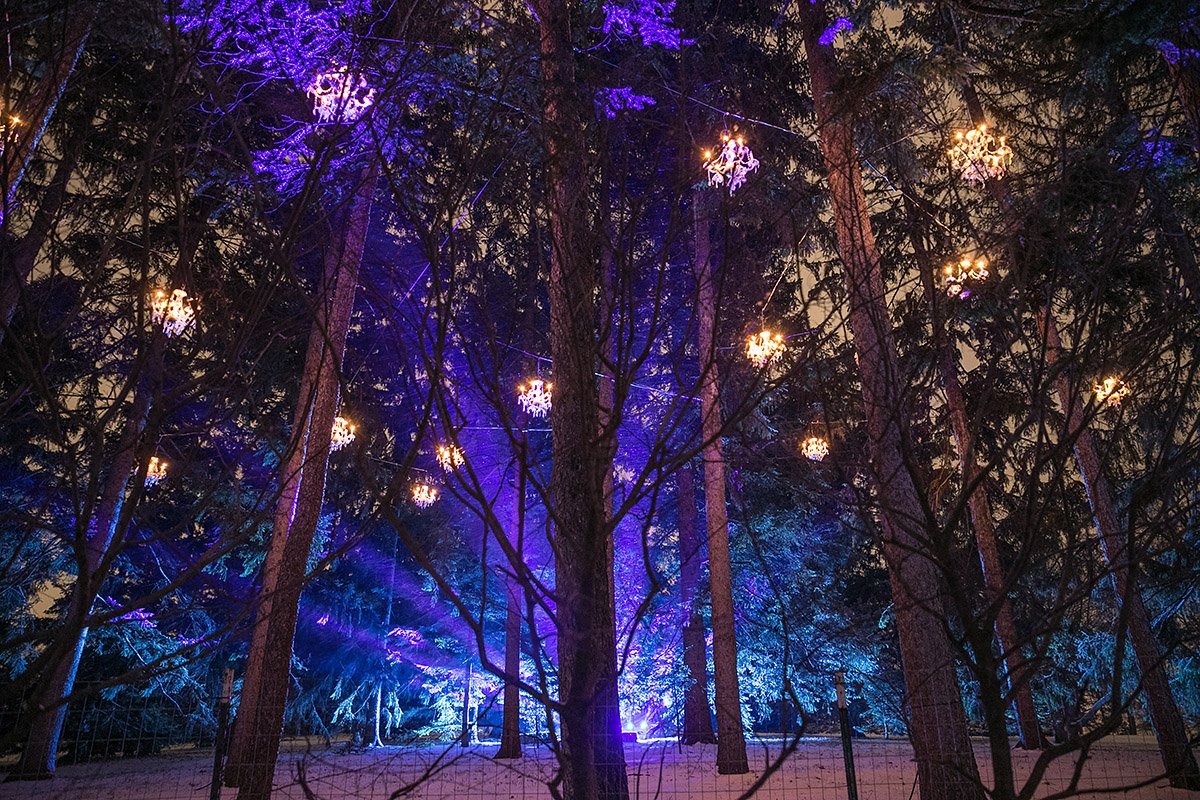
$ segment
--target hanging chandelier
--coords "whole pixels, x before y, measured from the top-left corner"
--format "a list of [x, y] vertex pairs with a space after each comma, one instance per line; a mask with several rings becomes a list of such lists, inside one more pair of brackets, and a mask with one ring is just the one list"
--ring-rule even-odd
[[332, 452], [336, 452], [344, 448], [354, 441], [356, 433], [356, 426], [349, 420], [341, 416], [335, 418], [332, 428], [331, 435], [330, 448]]
[[144, 485], [148, 488], [156, 485], [165, 477], [168, 466], [168, 462], [155, 456], [150, 459], [148, 465]]
[[731, 195], [743, 185], [749, 173], [758, 169], [759, 163], [741, 135], [733, 136], [727, 130], [721, 134], [722, 143], [719, 152], [714, 156], [710, 150], [704, 151], [705, 166], [709, 180], [709, 185], [714, 188], [727, 185]]
[[785, 342], [784, 337], [780, 334], [764, 329], [760, 333], [749, 336], [746, 343], [746, 354], [748, 358], [755, 367], [761, 369], [776, 362], [783, 353]]
[[1003, 177], [1012, 160], [1013, 152], [1006, 144], [1006, 137], [1001, 136], [997, 139], [989, 133], [986, 124], [981, 124], [973, 130], [956, 131], [954, 145], [948, 152], [952, 168], [964, 181], [982, 184], [989, 179], [998, 179]]
[[183, 289], [174, 289], [169, 296], [163, 289], [156, 289], [150, 297], [151, 317], [153, 323], [161, 326], [164, 333], [167, 337], [173, 337], [182, 333], [195, 322], [195, 311], [192, 301]]
[[821, 461], [829, 454], [830, 450], [828, 442], [824, 438], [817, 436], [810, 436], [803, 441], [800, 448], [803, 455], [807, 458], [814, 461]]
[[975, 282], [986, 280], [989, 276], [986, 259], [980, 258], [972, 259], [968, 257], [963, 257], [957, 262], [947, 263], [944, 268], [944, 276], [947, 294], [952, 297], [957, 296], [962, 299], [968, 299], [972, 292], [968, 285], [968, 281]]
[[1117, 407], [1129, 393], [1129, 389], [1121, 379], [1111, 375], [1094, 384], [1094, 395], [1097, 403], [1104, 403], [1112, 407]]
[[363, 75], [352, 75], [344, 68], [316, 75], [307, 88], [306, 92], [313, 104], [313, 109], [320, 122], [325, 123], [343, 122], [352, 123], [358, 120], [374, 102], [375, 90], [367, 82]]
[[436, 460], [443, 470], [449, 472], [454, 470], [463, 465], [465, 461], [462, 450], [454, 444], [437, 445], [436, 452]]
[[411, 491], [412, 497], [414, 504], [423, 509], [432, 506], [438, 498], [439, 494], [438, 488], [429, 483], [424, 482], [420, 482], [413, 485]]
[[551, 409], [552, 399], [552, 385], [536, 377], [518, 389], [518, 400], [523, 410], [534, 417], [541, 418], [546, 417]]

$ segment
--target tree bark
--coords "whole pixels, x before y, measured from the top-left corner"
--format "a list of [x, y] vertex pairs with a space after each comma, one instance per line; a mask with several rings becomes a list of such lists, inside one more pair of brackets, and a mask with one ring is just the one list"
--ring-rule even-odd
[[676, 471], [680, 573], [680, 604], [684, 618], [682, 637], [685, 676], [683, 722], [680, 738], [684, 745], [716, 742], [708, 696], [708, 685], [705, 628], [701, 612], [702, 602], [700, 592], [702, 549], [697, 529], [697, 510], [693, 472], [690, 465], [684, 465]]
[[[503, 709], [501, 743], [495, 759], [511, 759], [520, 758], [522, 754], [520, 734], [520, 691], [519, 686], [521, 639], [521, 611], [522, 591], [520, 583], [514, 573], [505, 576], [506, 602], [505, 637], [505, 681], [503, 693]], [[518, 558], [523, 552], [524, 498], [524, 465], [519, 465], [514, 490], [511, 537], [517, 544]], [[513, 565], [513, 573], [518, 565]]]
[[[1174, 700], [1163, 664], [1165, 659], [1139, 592], [1134, 575], [1136, 554], [1131, 551], [1130, 542], [1121, 533], [1116, 507], [1095, 440], [1087, 425], [1081, 395], [1073, 391], [1066, 371], [1059, 369], [1054, 378], [1057, 392], [1066, 416], [1066, 437], [1074, 436], [1074, 450], [1090, 503], [1103, 552], [1110, 569], [1118, 598], [1127, 621], [1129, 637], [1141, 675], [1141, 680], [1164, 767], [1172, 786], [1200, 791], [1200, 770], [1190, 746], [1186, 725]], [[1053, 312], [1046, 307], [1039, 309], [1039, 323], [1045, 337], [1047, 365], [1053, 370], [1060, 357], [1062, 346]]]
[[554, 401], [550, 411], [553, 461], [550, 486], [554, 540], [560, 723], [560, 764], [564, 796], [570, 800], [629, 797], [620, 726], [613, 724], [617, 707], [613, 602], [609, 576], [610, 538], [604, 490], [607, 451], [600, 439], [600, 406], [595, 377], [598, 355], [595, 298], [597, 286], [594, 236], [588, 225], [586, 177], [589, 172], [581, 125], [591, 100], [583, 98], [575, 76], [569, 5], [565, 0], [533, 0], [532, 7], [539, 24], [543, 93], [542, 104], [548, 178], [551, 231], [550, 335], [554, 372]]
[[[394, 603], [394, 593], [396, 569], [399, 547], [399, 538], [398, 534], [393, 533], [393, 548], [389, 568], [389, 574], [387, 586], [387, 597], [382, 628], [382, 634], [385, 640], [391, 629], [392, 612]], [[381, 679], [376, 687], [375, 700], [374, 727], [374, 738], [371, 744], [372, 748], [385, 746], [382, 740], [382, 707], [383, 683]]]
[[887, 309], [879, 255], [868, 213], [853, 133], [853, 117], [837, 105], [836, 87], [840, 76], [832, 48], [819, 42], [829, 20], [823, 1], [799, 5], [822, 152], [827, 170], [838, 245], [844, 268], [850, 303], [849, 324], [859, 361], [872, 471], [880, 503], [884, 553], [888, 567], [908, 699], [910, 735], [918, 768], [918, 780], [923, 800], [982, 800], [984, 793], [968, 734], [955, 668], [955, 654], [944, 618], [944, 590], [927, 531], [927, 519], [907, 457], [904, 398], [890, 316]]
[[473, 681], [473, 669], [472, 665], [468, 663], [464, 671], [465, 675], [464, 695], [461, 719], [461, 732], [459, 741], [461, 748], [466, 748], [470, 746], [471, 742], [471, 723], [470, 719], [471, 697]]
[[282, 487], [277, 503], [272, 537], [266, 563], [232, 745], [226, 772], [228, 785], [239, 786], [239, 800], [268, 800], [278, 751], [289, 684], [290, 665], [299, 601], [305, 579], [307, 563], [321, 510], [333, 420], [338, 406], [340, 371], [375, 190], [377, 165], [364, 168], [335, 243], [327, 251], [321, 296], [310, 337], [295, 419], [302, 423], [293, 431], [291, 451], [281, 477]]
[[719, 376], [716, 358], [716, 313], [714, 277], [711, 254], [707, 196], [699, 189], [693, 192], [695, 271], [698, 283], [698, 344], [702, 368], [700, 401], [704, 442], [703, 459], [713, 649], [718, 772], [722, 774], [742, 774], [749, 771], [741, 711], [727, 513], [725, 464], [722, 447], [722, 418], [719, 393]]

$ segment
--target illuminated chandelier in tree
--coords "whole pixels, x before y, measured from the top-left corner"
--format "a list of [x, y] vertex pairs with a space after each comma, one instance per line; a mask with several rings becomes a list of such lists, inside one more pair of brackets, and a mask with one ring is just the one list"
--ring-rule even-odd
[[989, 179], [997, 179], [1003, 177], [1012, 161], [1013, 151], [1006, 144], [1006, 137], [1001, 136], [997, 139], [989, 133], [986, 124], [981, 124], [973, 130], [955, 132], [955, 143], [948, 152], [952, 168], [965, 181], [983, 184]]
[[463, 465], [465, 461], [462, 450], [454, 444], [437, 445], [436, 452], [436, 458], [438, 463], [445, 471], [449, 472], [454, 470]]
[[1123, 400], [1129, 393], [1129, 389], [1119, 377], [1110, 376], [1094, 384], [1094, 395], [1097, 403], [1103, 403], [1113, 407], [1119, 406]]
[[755, 367], [761, 369], [776, 362], [782, 354], [785, 346], [785, 338], [780, 334], [772, 332], [764, 328], [760, 333], [749, 336], [746, 343], [746, 354], [748, 358]]
[[337, 416], [334, 421], [331, 433], [330, 449], [334, 452], [341, 450], [353, 442], [356, 434], [356, 426], [349, 420], [341, 416]]
[[985, 280], [990, 276], [986, 260], [982, 258], [972, 259], [968, 257], [963, 257], [957, 262], [947, 263], [944, 268], [944, 276], [947, 294], [951, 296], [957, 296], [962, 299], [967, 299], [973, 293], [967, 282], [975, 283]]
[[749, 146], [745, 144], [744, 137], [740, 135], [734, 136], [725, 130], [721, 136], [722, 144], [716, 156], [709, 150], [704, 151], [705, 167], [708, 174], [710, 187], [727, 186], [731, 194], [743, 185], [749, 173], [758, 169], [759, 163]]
[[7, 142], [10, 137], [18, 126], [22, 124], [21, 118], [16, 115], [9, 115], [6, 120], [2, 110], [0, 110], [0, 156], [4, 153]]
[[306, 91], [313, 104], [314, 112], [321, 123], [356, 122], [374, 103], [375, 91], [361, 74], [353, 75], [344, 68], [319, 74], [313, 78]]
[[150, 297], [151, 319], [154, 324], [161, 326], [164, 333], [167, 337], [173, 337], [182, 333], [195, 322], [195, 309], [191, 300], [183, 289], [174, 289], [169, 296], [163, 289], [156, 289]]
[[534, 417], [541, 418], [546, 417], [551, 409], [552, 399], [552, 385], [536, 377], [518, 389], [518, 400], [523, 410]]
[[432, 506], [438, 498], [439, 494], [437, 487], [430, 483], [424, 482], [419, 482], [412, 485], [411, 493], [414, 504], [423, 509]]
[[822, 437], [816, 436], [810, 436], [803, 441], [800, 448], [802, 454], [807, 458], [814, 461], [821, 461], [829, 454], [830, 450], [827, 440]]
[[147, 488], [157, 485], [165, 476], [167, 471], [168, 465], [167, 461], [154, 455], [150, 460], [148, 465], [144, 483]]

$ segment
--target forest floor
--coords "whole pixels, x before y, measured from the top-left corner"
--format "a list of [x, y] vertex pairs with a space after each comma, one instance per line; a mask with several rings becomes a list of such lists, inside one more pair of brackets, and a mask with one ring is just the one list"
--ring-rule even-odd
[[[277, 768], [275, 799], [282, 800], [381, 800], [392, 797], [449, 798], [456, 800], [519, 800], [550, 797], [545, 784], [553, 775], [554, 760], [544, 748], [527, 748], [525, 757], [517, 761], [494, 762], [495, 744], [481, 744], [468, 749], [441, 746], [391, 747], [348, 753], [338, 747], [318, 748], [291, 741]], [[212, 752], [193, 751], [61, 767], [54, 781], [25, 784], [0, 784], [0, 796], [8, 800], [202, 800], [208, 799]], [[780, 740], [759, 740], [750, 745], [752, 773], [738, 776], [717, 776], [714, 769], [715, 746], [682, 747], [667, 741], [625, 745], [632, 798], [734, 800], [759, 778], [769, 756], [780, 753]], [[1112, 790], [1151, 780], [1149, 785], [1118, 796], [1167, 800], [1197, 800], [1194, 793], [1170, 789], [1161, 781], [1152, 780], [1161, 767], [1153, 737], [1123, 736], [1111, 738], [1093, 749], [1078, 783], [1081, 797], [1113, 797]], [[755, 797], [765, 800], [847, 800], [847, 787], [840, 744], [836, 738], [806, 737], [780, 770], [771, 776]], [[916, 797], [911, 749], [905, 740], [866, 739], [854, 741], [859, 800], [909, 800]], [[1037, 796], [1042, 797], [1067, 789], [1075, 761], [1064, 757], [1051, 766]], [[1018, 777], [1027, 775], [1037, 755], [1017, 750], [1014, 755]], [[982, 772], [991, 775], [986, 745], [981, 741], [975, 743]], [[237, 791], [225, 788], [221, 797], [230, 800]]]

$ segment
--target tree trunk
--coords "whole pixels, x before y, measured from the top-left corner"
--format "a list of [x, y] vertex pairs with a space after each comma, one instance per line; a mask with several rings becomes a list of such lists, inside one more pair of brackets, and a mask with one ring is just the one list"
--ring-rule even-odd
[[7, 219], [19, 185], [65, 90], [68, 80], [93, 28], [100, 3], [91, 0], [76, 5], [65, 14], [62, 45], [53, 64], [48, 66], [29, 96], [14, 110], [22, 121], [8, 137], [3, 156], [3, 204], [0, 208], [0, 225]]
[[[395, 578], [399, 547], [399, 535], [393, 532], [393, 548], [389, 568], [389, 574], [387, 586], [387, 597], [382, 628], [382, 635], [386, 639], [391, 629], [392, 612], [394, 603], [394, 596]], [[371, 744], [372, 748], [385, 746], [382, 740], [382, 706], [383, 682], [381, 678], [376, 687], [374, 723], [374, 738]]]
[[705, 629], [701, 613], [702, 603], [700, 592], [702, 550], [697, 528], [697, 511], [693, 471], [690, 465], [684, 465], [676, 471], [680, 573], [680, 604], [684, 618], [682, 638], [685, 675], [683, 722], [680, 738], [684, 745], [716, 742], [708, 699], [708, 689]]
[[465, 675], [464, 698], [462, 708], [460, 741], [460, 745], [463, 749], [469, 747], [471, 743], [471, 723], [470, 718], [471, 698], [473, 679], [473, 668], [469, 663], [465, 670]]
[[293, 431], [292, 451], [286, 463], [262, 585], [227, 772], [227, 784], [239, 786], [239, 800], [266, 800], [270, 794], [290, 679], [290, 662], [299, 601], [311, 548], [321, 510], [333, 420], [338, 406], [340, 369], [356, 292], [357, 280], [370, 219], [378, 166], [365, 168], [336, 240], [327, 252], [321, 297], [310, 338], [295, 418], [301, 421], [300, 431]]
[[[520, 671], [522, 586], [514, 574], [505, 576], [506, 600], [505, 643], [505, 681], [503, 693], [503, 707], [502, 730], [500, 746], [495, 759], [511, 759], [520, 758], [522, 754], [520, 734], [520, 698], [519, 679]], [[518, 558], [523, 551], [524, 500], [525, 488], [523, 465], [519, 465], [514, 492], [512, 515], [513, 522], [510, 535], [517, 545]], [[511, 565], [514, 573], [519, 565]]]
[[532, 8], [539, 24], [544, 121], [551, 226], [550, 335], [554, 372], [554, 401], [550, 412], [553, 462], [550, 485], [554, 531], [555, 591], [558, 643], [559, 710], [561, 723], [560, 756], [564, 796], [570, 800], [629, 797], [620, 726], [612, 724], [617, 708], [613, 603], [609, 574], [610, 536], [604, 492], [605, 448], [599, 438], [600, 410], [595, 374], [598, 358], [594, 296], [597, 288], [594, 239], [587, 222], [586, 152], [581, 125], [591, 101], [583, 98], [575, 76], [569, 5], [563, 0], [533, 0]]
[[917, 215], [911, 200], [906, 199], [906, 210], [909, 218], [912, 243], [929, 300], [933, 343], [939, 377], [944, 393], [960, 467], [962, 485], [967, 493], [967, 508], [975, 536], [983, 574], [986, 602], [995, 614], [995, 630], [1009, 683], [1021, 747], [1028, 749], [1041, 749], [1047, 743], [1040, 728], [1033, 697], [1031, 677], [1021, 646], [1007, 593], [1008, 588], [1000, 556], [995, 524], [986, 487], [982, 481], [964, 394], [958, 375], [958, 353], [947, 335], [945, 316], [942, 312], [944, 295], [936, 280], [936, 272], [917, 223]]
[[718, 772], [722, 774], [742, 774], [749, 771], [741, 711], [727, 513], [725, 465], [721, 441], [722, 425], [717, 361], [715, 291], [706, 196], [700, 189], [693, 191], [695, 270], [698, 286], [698, 345], [702, 368], [700, 401], [704, 442], [703, 459], [713, 647]]
[[[1096, 442], [1086, 424], [1081, 396], [1073, 390], [1065, 370], [1059, 370], [1055, 378], [1056, 389], [1066, 416], [1066, 436], [1075, 436], [1074, 449], [1077, 463], [1085, 485], [1103, 551], [1111, 572], [1118, 598], [1127, 621], [1129, 636], [1137, 662], [1163, 764], [1172, 786], [1200, 791], [1200, 771], [1189, 743], [1186, 725], [1174, 700], [1163, 664], [1164, 656], [1153, 630], [1133, 574], [1136, 554], [1131, 552], [1130, 542], [1122, 535], [1111, 488], [1105, 475]], [[1053, 369], [1059, 359], [1062, 348], [1056, 322], [1049, 307], [1039, 309], [1039, 322], [1045, 335], [1047, 364]]]
[[905, 441], [905, 400], [901, 387], [898, 360], [873, 231], [869, 219], [853, 135], [853, 120], [835, 97], [838, 69], [831, 46], [819, 42], [829, 20], [823, 2], [799, 4], [822, 151], [828, 176], [838, 245], [845, 272], [850, 304], [849, 323], [859, 361], [871, 464], [880, 503], [884, 554], [887, 562], [908, 698], [910, 732], [923, 800], [982, 800], [984, 795], [970, 741], [955, 669], [955, 655], [944, 618], [944, 591], [927, 532], [926, 515], [908, 462]]

